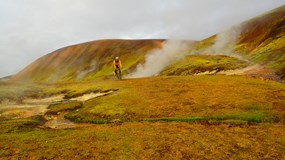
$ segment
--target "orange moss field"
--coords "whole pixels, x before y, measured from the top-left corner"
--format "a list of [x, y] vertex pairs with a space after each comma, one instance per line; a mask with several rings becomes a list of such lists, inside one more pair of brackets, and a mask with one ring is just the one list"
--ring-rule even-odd
[[113, 125], [96, 125], [91, 127], [63, 130], [47, 130], [37, 129], [27, 132], [12, 133], [0, 134], [0, 159], [82, 159], [261, 159], [265, 158], [270, 159], [285, 159], [285, 127], [263, 126], [245, 126], [215, 125], [191, 124], [182, 122], [178, 123], [171, 122], [167, 123], [147, 123], [125, 123], [119, 126]]

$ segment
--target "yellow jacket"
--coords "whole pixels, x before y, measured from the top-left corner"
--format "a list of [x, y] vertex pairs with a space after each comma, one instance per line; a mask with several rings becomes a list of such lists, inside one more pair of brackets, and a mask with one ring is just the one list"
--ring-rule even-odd
[[113, 65], [116, 70], [116, 66], [120, 66], [118, 67], [122, 68], [122, 64], [120, 60], [117, 61], [115, 60], [114, 59], [113, 64]]

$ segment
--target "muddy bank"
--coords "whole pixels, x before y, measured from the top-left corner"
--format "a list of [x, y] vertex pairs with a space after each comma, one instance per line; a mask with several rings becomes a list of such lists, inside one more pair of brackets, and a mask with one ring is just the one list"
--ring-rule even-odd
[[30, 98], [22, 99], [24, 100], [20, 103], [18, 103], [14, 101], [3, 101], [0, 105], [0, 119], [11, 119], [26, 118], [38, 115], [44, 115], [47, 111], [49, 109], [47, 109], [50, 104], [57, 102], [63, 99], [64, 95], [57, 95], [55, 96], [48, 97], [46, 98]]
[[77, 124], [70, 121], [64, 118], [64, 114], [68, 113], [66, 112], [58, 112], [60, 113], [53, 115], [49, 114], [45, 114], [49, 111], [48, 107], [51, 105], [56, 104], [63, 104], [68, 101], [78, 101], [83, 103], [88, 100], [91, 99], [102, 96], [105, 96], [114, 92], [114, 90], [110, 90], [110, 91], [94, 93], [95, 92], [83, 94], [80, 96], [69, 99], [65, 99], [66, 95], [62, 94], [56, 95], [50, 97], [42, 98], [29, 98], [23, 99], [21, 103], [20, 103], [13, 101], [3, 101], [0, 105], [0, 120], [11, 119], [27, 118], [39, 115], [44, 116], [44, 118], [48, 121], [41, 127], [55, 128], [53, 129], [67, 128], [71, 128], [89, 125], [87, 124]]
[[115, 91], [112, 90], [107, 92], [92, 93], [85, 94], [81, 96], [69, 99], [72, 100], [79, 101], [83, 102], [96, 97], [105, 96], [112, 93], [113, 92]]

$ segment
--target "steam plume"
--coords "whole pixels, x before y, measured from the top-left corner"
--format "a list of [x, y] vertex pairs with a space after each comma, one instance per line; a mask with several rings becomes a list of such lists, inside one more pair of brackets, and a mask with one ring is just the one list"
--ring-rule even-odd
[[236, 26], [229, 29], [221, 33], [220, 33], [216, 36], [215, 43], [210, 47], [206, 49], [203, 53], [220, 54], [227, 55], [231, 55], [235, 54], [234, 51], [234, 47], [237, 41], [240, 36], [242, 30], [242, 26], [240, 25], [241, 26]]
[[235, 53], [234, 48], [237, 43], [238, 39], [239, 39], [243, 29], [243, 25], [242, 24], [230, 28], [227, 30], [223, 32], [218, 34], [216, 37], [214, 44], [200, 53], [201, 54], [221, 55], [224, 55], [234, 57], [244, 61], [250, 62], [248, 59], [244, 57], [239, 54]]
[[152, 53], [147, 54], [146, 59], [145, 57], [145, 62], [142, 66], [142, 64], [137, 65], [137, 66], [134, 72], [127, 77], [131, 78], [148, 77], [153, 76], [157, 74], [161, 71], [167, 66], [173, 62], [182, 58], [188, 54], [189, 54], [189, 51], [190, 47], [189, 42], [185, 41], [173, 40], [169, 40], [165, 42], [164, 41], [163, 48], [161, 49], [157, 49], [150, 52]]
[[[127, 77], [131, 78], [148, 77], [153, 76], [157, 74], [162, 71], [165, 67], [178, 60], [188, 55], [197, 54], [195, 50], [190, 52], [190, 47], [189, 42], [183, 41], [171, 40], [167, 40], [164, 44], [162, 49], [157, 49], [152, 51], [151, 53], [147, 54], [145, 64], [138, 64], [134, 72]], [[235, 57], [239, 59], [249, 61], [234, 52], [234, 47], [237, 41], [240, 36], [242, 30], [242, 26], [235, 26], [222, 33], [218, 34], [213, 45], [198, 54], [204, 54], [225, 55]]]

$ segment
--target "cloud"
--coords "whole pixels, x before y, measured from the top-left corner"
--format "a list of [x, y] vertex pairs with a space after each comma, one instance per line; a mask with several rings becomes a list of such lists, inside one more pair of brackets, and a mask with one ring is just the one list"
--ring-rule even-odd
[[69, 45], [97, 39], [122, 38], [131, 38], [135, 39], [146, 38], [167, 38], [197, 40], [205, 38], [211, 35], [224, 30], [249, 18], [281, 5], [285, 4], [284, 0], [265, 1], [255, 0], [202, 0], [198, 1], [194, 0], [123, 0], [83, 0], [79, 1], [65, 0], [12, 0], [6, 1], [2, 0], [0, 3], [0, 62], [1, 66], [0, 71], [0, 77], [6, 75], [15, 73], [36, 59], [59, 48]]

